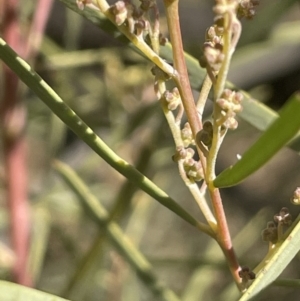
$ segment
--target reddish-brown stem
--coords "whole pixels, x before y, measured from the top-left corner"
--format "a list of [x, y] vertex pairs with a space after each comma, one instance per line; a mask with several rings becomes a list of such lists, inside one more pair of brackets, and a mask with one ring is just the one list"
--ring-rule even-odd
[[181, 95], [184, 108], [192, 130], [195, 136], [202, 127], [202, 125], [198, 115], [193, 96], [188, 75], [186, 64], [184, 57], [179, 18], [178, 11], [178, 0], [173, 1], [171, 0], [164, 0], [166, 11], [170, 36], [173, 52], [174, 66], [178, 73], [178, 75], [175, 79], [177, 85]]
[[[25, 123], [25, 109], [20, 105], [18, 97], [18, 78], [11, 70], [4, 66], [3, 71], [4, 76], [3, 85], [4, 90], [1, 111], [1, 117], [3, 132], [3, 141], [7, 186], [7, 198], [11, 216], [11, 239], [13, 248], [16, 255], [16, 262], [13, 270], [15, 279], [19, 283], [26, 285], [31, 285], [31, 280], [27, 272], [28, 243], [29, 235], [29, 222], [27, 196], [27, 179], [26, 156], [26, 142], [23, 134]], [[19, 4], [17, 0], [9, 0], [2, 6], [3, 20], [3, 36], [13, 49], [19, 52], [23, 49], [21, 40], [20, 29], [18, 21], [18, 8]]]
[[[31, 286], [32, 282], [29, 274], [27, 270], [27, 266], [30, 226], [30, 222], [27, 195], [27, 170], [26, 159], [27, 150], [24, 132], [26, 120], [26, 109], [21, 105], [21, 100], [18, 94], [18, 77], [8, 68], [4, 65], [3, 72], [4, 77], [3, 84], [4, 93], [0, 113], [3, 131], [3, 142], [6, 172], [7, 192], [7, 197], [11, 218], [11, 241], [16, 257], [16, 262], [13, 272], [16, 281], [21, 284]], [[10, 46], [20, 55], [27, 58], [34, 57], [40, 43], [41, 39], [53, 0], [40, 0], [36, 9], [29, 36], [30, 39], [23, 39], [20, 30], [19, 18], [18, 13], [20, 4], [18, 0], [11, 0], [2, 2], [0, 9], [3, 20], [3, 36]]]
[[241, 279], [238, 274], [240, 267], [236, 256], [234, 251], [230, 234], [228, 227], [226, 218], [221, 198], [219, 189], [215, 188], [213, 190], [209, 190], [210, 196], [212, 200], [215, 216], [218, 223], [218, 230], [216, 234], [217, 240], [220, 246], [221, 247], [226, 258], [231, 272], [236, 283], [240, 290], [241, 289], [240, 285]]
[[53, 2], [53, 0], [39, 0], [37, 4], [31, 25], [29, 33], [27, 38], [26, 49], [24, 53], [24, 57], [28, 59], [31, 59], [35, 57], [41, 43], [46, 24], [50, 13]]
[[[13, 141], [5, 141], [5, 157], [7, 178], [6, 176], [7, 184], [7, 196], [11, 217], [11, 237], [12, 243], [16, 257], [15, 265], [13, 271], [16, 283], [17, 282], [24, 285], [31, 286], [31, 278], [27, 271], [28, 248], [30, 225], [29, 210], [27, 200], [27, 180], [26, 157], [26, 141], [24, 135]], [[23, 115], [21, 111], [19, 115]]]
[[[178, 4], [179, 0], [164, 0], [169, 31], [173, 54], [174, 67], [178, 75], [174, 77], [176, 83], [180, 93], [185, 112], [193, 133], [194, 137], [196, 137], [196, 135], [202, 128], [202, 123], [199, 117], [195, 103], [190, 83], [185, 60], [181, 34], [180, 23], [179, 19]], [[198, 149], [200, 160], [204, 171], [206, 167], [206, 159], [204, 155], [200, 149]]]
[[[169, 31], [173, 52], [173, 57], [175, 70], [178, 72], [178, 76], [174, 78], [179, 89], [185, 111], [194, 136], [201, 130], [202, 126], [194, 100], [191, 88], [184, 56], [181, 34], [178, 10], [178, 0], [164, 0]], [[239, 287], [240, 279], [238, 272], [240, 267], [234, 252], [228, 227], [219, 190], [213, 187], [214, 188], [210, 188], [210, 194], [218, 226], [217, 234], [217, 240], [224, 253], [229, 265], [232, 275]], [[205, 169], [206, 163], [206, 159], [201, 151], [198, 151], [203, 168]]]

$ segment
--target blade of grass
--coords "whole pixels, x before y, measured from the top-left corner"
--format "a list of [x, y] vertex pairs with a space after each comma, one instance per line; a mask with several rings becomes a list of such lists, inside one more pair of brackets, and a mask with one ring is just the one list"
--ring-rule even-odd
[[274, 281], [275, 281], [282, 272], [294, 257], [298, 253], [300, 249], [300, 214], [297, 219], [293, 224], [290, 229], [286, 234], [284, 240], [276, 244], [275, 248], [270, 252], [262, 263], [255, 269], [259, 269], [257, 276], [255, 280], [239, 300], [240, 301], [246, 301], [250, 300], [256, 296], [260, 292]]
[[254, 145], [249, 148], [238, 162], [234, 165], [221, 172], [214, 181], [214, 185], [217, 187], [226, 187], [235, 185], [243, 180], [261, 167], [269, 160], [285, 145], [289, 142], [298, 131], [300, 127], [300, 93], [295, 93], [289, 100], [287, 104], [283, 108], [280, 113], [280, 117], [264, 132]]
[[26, 287], [13, 283], [5, 281], [0, 280], [0, 300], [13, 301], [29, 301], [27, 300], [34, 301], [67, 301], [67, 299], [64, 299], [47, 293], [36, 290]]
[[56, 160], [53, 165], [55, 169], [76, 195], [86, 210], [101, 227], [104, 227], [108, 237], [120, 252], [124, 256], [137, 272], [146, 285], [148, 287], [159, 297], [166, 301], [179, 301], [179, 299], [174, 292], [162, 285], [156, 277], [150, 264], [143, 255], [129, 240], [122, 231], [121, 229], [115, 222], [109, 221], [109, 214], [94, 195], [90, 192], [88, 188], [70, 167], [63, 163]]
[[209, 226], [199, 222], [186, 211], [161, 189], [127, 162], [120, 157], [109, 148], [100, 137], [95, 134], [78, 116], [75, 112], [68, 107], [64, 102], [38, 74], [31, 68], [29, 64], [19, 57], [7, 44], [4, 40], [0, 38], [0, 57], [19, 77], [54, 113], [57, 116], [79, 137], [92, 149], [111, 166], [129, 180], [136, 184], [140, 188], [159, 202], [189, 223], [209, 235], [213, 235]]

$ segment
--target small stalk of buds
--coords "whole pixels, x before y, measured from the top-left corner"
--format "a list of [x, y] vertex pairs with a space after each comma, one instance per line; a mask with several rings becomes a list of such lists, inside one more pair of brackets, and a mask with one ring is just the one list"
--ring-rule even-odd
[[241, 268], [239, 272], [239, 275], [242, 280], [243, 289], [246, 290], [244, 289], [248, 288], [251, 283], [251, 281], [255, 279], [256, 278], [256, 274], [252, 271], [250, 269], [248, 266], [245, 266]]
[[289, 211], [288, 208], [284, 207], [280, 210], [280, 212], [274, 216], [274, 221], [275, 222], [271, 221], [267, 223], [267, 228], [262, 231], [262, 237], [263, 241], [269, 242], [269, 249], [272, 249], [275, 244], [283, 239], [284, 229], [284, 227], [289, 227], [292, 223], [292, 216]]

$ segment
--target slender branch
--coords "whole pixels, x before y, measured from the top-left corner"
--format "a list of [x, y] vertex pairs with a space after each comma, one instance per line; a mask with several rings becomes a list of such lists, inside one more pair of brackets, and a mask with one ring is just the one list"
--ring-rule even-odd
[[31, 59], [35, 57], [39, 49], [40, 44], [41, 44], [44, 32], [48, 18], [51, 12], [51, 8], [53, 4], [54, 0], [39, 0], [35, 9], [35, 11], [27, 39], [24, 53], [24, 57], [28, 59]]
[[214, 100], [219, 99], [224, 89], [227, 77], [229, 71], [229, 67], [231, 60], [233, 52], [232, 43], [233, 29], [232, 22], [235, 22], [231, 19], [236, 19], [235, 14], [232, 12], [228, 12], [224, 14], [224, 31], [222, 39], [223, 43], [223, 53], [225, 56], [218, 74], [217, 78], [216, 83], [214, 86]]
[[180, 175], [183, 180], [193, 196], [198, 205], [207, 221], [211, 228], [216, 234], [217, 230], [217, 223], [216, 219], [212, 213], [211, 209], [210, 209], [204, 196], [201, 192], [197, 184], [189, 179], [186, 175], [186, 173], [184, 169], [182, 160], [179, 160], [178, 164], [179, 168]]
[[[202, 123], [197, 112], [197, 110], [191, 88], [185, 60], [181, 34], [178, 7], [179, 0], [164, 0], [169, 32], [172, 45], [173, 57], [175, 69], [179, 75], [173, 78], [176, 83], [181, 96], [182, 101], [188, 121], [191, 127], [192, 133], [195, 138], [197, 134], [202, 128]], [[199, 147], [196, 148], [198, 152], [204, 175], [206, 175], [206, 160], [205, 156]]]
[[217, 240], [226, 258], [232, 275], [239, 289], [242, 290], [241, 284], [241, 279], [238, 273], [240, 269], [240, 266], [234, 251], [230, 234], [228, 227], [226, 218], [219, 190], [218, 189], [209, 190], [216, 218], [218, 223]]
[[94, 133], [92, 129], [87, 126], [78, 116], [75, 112], [68, 107], [64, 102], [38, 74], [32, 70], [32, 68], [11, 49], [4, 40], [0, 38], [0, 57], [19, 77], [26, 85], [34, 91], [37, 95], [63, 122], [101, 157], [110, 165], [129, 180], [133, 182], [141, 189], [189, 223], [205, 233], [211, 236], [212, 232], [208, 225], [199, 222], [186, 211], [161, 189], [127, 162], [121, 158], [108, 147], [101, 138]]
[[[180, 175], [185, 184], [190, 191], [207, 221], [211, 229], [215, 232], [217, 228], [217, 223], [215, 218], [203, 194], [201, 194], [200, 190], [197, 184], [192, 180], [187, 177], [183, 164], [183, 160], [178, 160], [178, 166]], [[161, 103], [163, 111], [169, 125], [175, 144], [177, 149], [182, 147], [184, 145], [181, 134], [180, 125], [181, 120], [184, 109], [181, 103], [179, 106], [179, 111], [177, 116], [175, 118], [173, 113], [162, 100]], [[162, 96], [166, 90], [165, 82], [161, 80], [157, 80], [156, 87], [156, 92], [158, 99], [162, 99]], [[183, 61], [179, 64], [186, 72], [188, 86], [187, 88], [189, 92], [187, 93], [191, 94], [192, 104], [195, 107], [191, 89], [188, 78], [186, 65], [184, 68], [185, 61], [183, 57]], [[158, 43], [154, 43], [154, 50], [159, 53]], [[159, 31], [159, 23], [156, 22], [157, 34]], [[181, 44], [181, 53], [183, 54], [182, 41]], [[182, 92], [181, 95], [181, 101], [183, 103], [182, 96]], [[181, 84], [181, 79], [177, 84]], [[181, 37], [180, 31], [178, 36]], [[182, 61], [182, 56], [179, 55]]]
[[[201, 211], [212, 230], [215, 232], [217, 228], [217, 223], [215, 217], [214, 217], [210, 208], [207, 203], [206, 198], [205, 200], [204, 194], [201, 194], [200, 190], [197, 184], [192, 180], [188, 178], [184, 169], [183, 164], [183, 160], [178, 160], [178, 166], [180, 175], [185, 184], [190, 191], [198, 205]], [[183, 144], [180, 128], [180, 123], [176, 119], [172, 111], [168, 109], [166, 105], [162, 102], [162, 108], [172, 134], [176, 147], [178, 148], [182, 147], [184, 143]], [[157, 81], [157, 93], [159, 99], [166, 89], [165, 83], [161, 81]]]
[[[19, 96], [19, 86], [17, 76], [6, 66], [3, 67], [3, 84], [4, 92], [2, 96], [0, 111], [1, 124], [3, 131], [3, 142], [7, 187], [7, 201], [11, 217], [11, 242], [16, 256], [16, 260], [13, 272], [16, 281], [21, 284], [31, 286], [31, 281], [27, 269], [28, 252], [30, 225], [27, 192], [27, 170], [26, 161], [27, 147], [26, 138], [24, 134], [26, 119], [26, 112], [25, 107], [21, 104], [21, 100]], [[18, 9], [20, 4], [18, 0], [9, 0], [2, 3], [3, 22], [2, 20], [3, 35], [16, 51], [23, 51], [23, 44], [21, 39]]]
[[216, 81], [213, 86], [214, 89], [213, 134], [212, 144], [209, 150], [207, 161], [206, 178], [213, 207], [218, 224], [217, 239], [221, 247], [228, 262], [230, 270], [239, 289], [242, 290], [241, 281], [239, 274], [240, 266], [234, 252], [230, 234], [219, 190], [214, 187], [213, 182], [215, 178], [215, 165], [218, 152], [226, 132], [218, 122], [218, 120], [221, 116], [221, 109], [217, 103], [217, 99], [219, 99], [224, 90], [230, 63], [232, 55], [240, 33], [240, 28], [235, 24], [240, 22], [236, 20], [236, 16], [234, 10], [234, 5], [237, 3], [232, 3], [228, 1], [223, 1], [223, 5], [228, 9], [222, 16], [224, 20], [223, 47], [224, 60], [218, 73]]
[[197, 107], [198, 113], [201, 117], [201, 119], [202, 119], [204, 108], [210, 91], [212, 86], [212, 82], [210, 77], [207, 73], [203, 82], [202, 86], [197, 103]]
[[182, 42], [178, 10], [178, 4], [179, 0], [164, 0], [169, 31], [173, 52], [174, 66], [179, 75], [174, 79], [179, 89], [185, 111], [193, 133], [194, 137], [202, 127], [202, 125], [197, 112], [189, 80], [186, 64], [184, 56], [184, 52]]

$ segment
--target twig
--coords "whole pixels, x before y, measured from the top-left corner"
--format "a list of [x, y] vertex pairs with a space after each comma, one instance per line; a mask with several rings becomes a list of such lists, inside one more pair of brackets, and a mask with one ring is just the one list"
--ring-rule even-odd
[[63, 122], [101, 157], [110, 165], [128, 179], [136, 184], [140, 188], [159, 202], [189, 223], [207, 234], [212, 235], [211, 229], [207, 225], [200, 223], [150, 180], [138, 171], [131, 165], [121, 158], [108, 147], [101, 138], [94, 133], [92, 129], [87, 126], [64, 102], [39, 75], [32, 70], [30, 66], [22, 59], [8, 46], [4, 40], [0, 38], [0, 57], [19, 77], [26, 85], [34, 91], [37, 95]]

